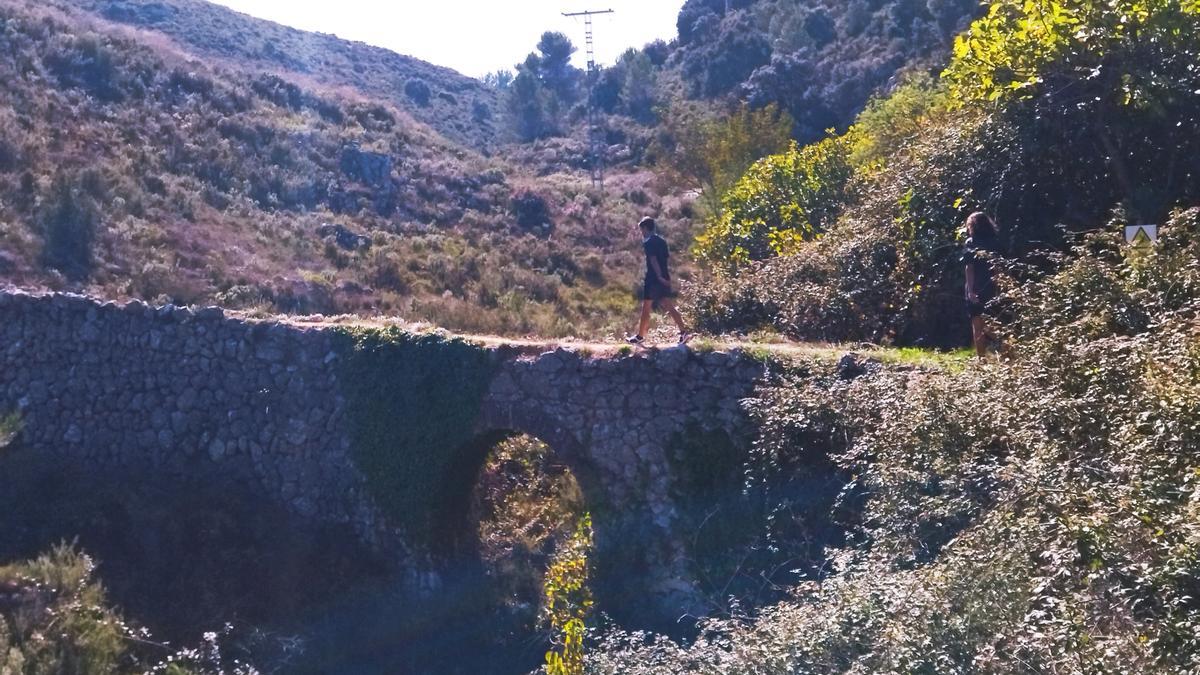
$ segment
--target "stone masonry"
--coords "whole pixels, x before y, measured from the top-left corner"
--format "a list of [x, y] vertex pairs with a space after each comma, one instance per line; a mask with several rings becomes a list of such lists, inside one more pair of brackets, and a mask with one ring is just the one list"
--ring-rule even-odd
[[[39, 295], [0, 292], [0, 414], [16, 410], [22, 418], [21, 446], [29, 451], [101, 470], [134, 466], [167, 476], [204, 474], [247, 486], [280, 502], [298, 516], [349, 525], [368, 543], [395, 551], [398, 564], [411, 566], [414, 578], [430, 579], [437, 572], [415, 557], [373, 503], [364, 478], [354, 463], [332, 329], [246, 319], [212, 308], [152, 307], [137, 301], [119, 305], [66, 294]], [[523, 432], [544, 440], [573, 469], [589, 501], [604, 505], [608, 520], [596, 519], [597, 547], [629, 545], [630, 522], [655, 535], [636, 542], [647, 564], [638, 587], [656, 596], [667, 612], [687, 611], [692, 590], [684, 570], [687, 548], [670, 532], [677, 516], [671, 499], [672, 463], [668, 455], [673, 439], [689, 427], [724, 431], [743, 442], [749, 435], [739, 404], [763, 377], [763, 365], [738, 354], [706, 353], [677, 348], [643, 354], [595, 358], [563, 349], [531, 357], [501, 349], [500, 364], [485, 396], [476, 431], [482, 438]]]

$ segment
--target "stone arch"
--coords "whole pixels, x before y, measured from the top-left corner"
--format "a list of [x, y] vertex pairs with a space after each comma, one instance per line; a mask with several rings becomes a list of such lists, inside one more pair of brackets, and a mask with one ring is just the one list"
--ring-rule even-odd
[[468, 512], [473, 493], [478, 486], [481, 474], [489, 456], [503, 442], [524, 435], [546, 444], [557, 459], [563, 463], [578, 483], [587, 505], [603, 503], [604, 495], [595, 467], [591, 466], [577, 444], [573, 444], [560, 435], [536, 431], [534, 427], [517, 424], [493, 424], [484, 420], [477, 428], [471, 439], [454, 450], [454, 462], [444, 484], [438, 491], [439, 497], [435, 516], [437, 538], [432, 542], [435, 556], [443, 557], [470, 553], [477, 534], [472, 530]]

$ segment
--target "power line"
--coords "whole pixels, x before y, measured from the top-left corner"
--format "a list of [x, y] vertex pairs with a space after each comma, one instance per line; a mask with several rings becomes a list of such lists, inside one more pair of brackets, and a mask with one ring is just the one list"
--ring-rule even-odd
[[586, 48], [589, 90], [588, 97], [589, 151], [593, 186], [603, 192], [605, 164], [606, 140], [600, 114], [595, 102], [595, 92], [599, 77], [599, 69], [596, 64], [594, 38], [593, 17], [598, 15], [615, 14], [614, 9], [592, 10], [569, 13], [563, 13], [563, 17], [583, 17], [586, 31]]

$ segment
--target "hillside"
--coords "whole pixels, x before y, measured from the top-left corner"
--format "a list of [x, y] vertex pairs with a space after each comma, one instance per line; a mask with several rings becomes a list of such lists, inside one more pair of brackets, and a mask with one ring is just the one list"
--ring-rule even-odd
[[58, 1], [53, 6], [85, 10], [110, 21], [165, 35], [190, 53], [210, 63], [224, 63], [240, 69], [282, 75], [302, 85], [333, 90], [351, 89], [370, 99], [388, 103], [433, 128], [450, 140], [480, 150], [496, 148], [504, 127], [494, 119], [501, 114], [494, 91], [474, 79], [421, 60], [365, 44], [343, 40], [332, 35], [302, 31], [249, 16], [203, 0], [86, 0], [66, 2]]
[[[341, 86], [296, 69], [263, 70], [260, 55], [217, 55], [182, 33], [181, 3], [88, 2], [87, 7], [0, 0], [0, 443], [0, 672], [221, 674], [267, 672], [444, 675], [995, 675], [1200, 675], [1200, 0], [687, 0], [676, 41], [629, 50], [592, 92], [604, 111], [611, 172], [603, 195], [588, 180], [586, 94], [566, 36], [548, 32], [512, 78], [490, 77], [517, 141], [492, 152], [425, 123], [402, 102]], [[640, 349], [614, 340], [636, 299], [642, 252], [630, 226], [644, 213], [659, 215], [681, 266], [681, 310], [701, 335], [688, 344]], [[196, 6], [204, 41], [220, 40], [218, 13]], [[243, 39], [282, 29], [237, 17]], [[5, 292], [6, 285], [92, 294]], [[326, 36], [297, 36], [291, 46], [325, 44]]]
[[947, 58], [953, 37], [982, 11], [978, 0], [759, 0], [687, 0], [679, 15], [677, 40], [668, 64], [678, 69], [690, 97], [710, 100], [734, 97], [760, 107], [774, 102], [791, 114], [796, 123], [795, 136], [802, 141], [818, 140], [829, 129], [844, 129], [862, 109], [870, 97], [907, 67], [936, 66]]
[[654, 175], [636, 172], [613, 176], [607, 202], [591, 191], [586, 176], [564, 167], [539, 174], [450, 142], [391, 103], [305, 86], [272, 74], [237, 69], [226, 59], [210, 65], [146, 32], [130, 32], [100, 20], [10, 0], [0, 4], [1, 73], [7, 85], [0, 94], [0, 279], [21, 286], [84, 290], [106, 296], [306, 313], [386, 313], [472, 331], [562, 335], [621, 330], [614, 321], [629, 308], [638, 262], [630, 229], [644, 210], [659, 213], [665, 226], [686, 238], [691, 229], [688, 200], [661, 196]]

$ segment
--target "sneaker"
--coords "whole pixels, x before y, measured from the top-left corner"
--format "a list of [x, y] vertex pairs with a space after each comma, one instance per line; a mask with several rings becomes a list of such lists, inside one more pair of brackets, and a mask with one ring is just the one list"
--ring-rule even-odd
[[625, 340], [628, 344], [635, 345], [640, 345], [644, 343], [644, 338], [639, 335], [634, 335], [632, 336], [626, 336]]
[[685, 345], [689, 343], [693, 338], [694, 334], [686, 332], [681, 332], [678, 341], [680, 345]]

